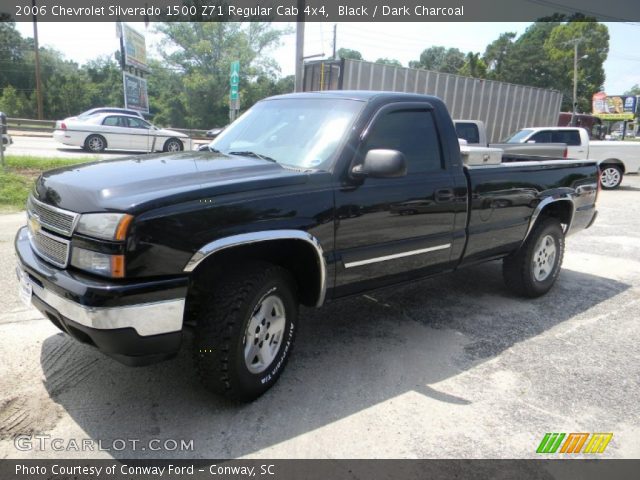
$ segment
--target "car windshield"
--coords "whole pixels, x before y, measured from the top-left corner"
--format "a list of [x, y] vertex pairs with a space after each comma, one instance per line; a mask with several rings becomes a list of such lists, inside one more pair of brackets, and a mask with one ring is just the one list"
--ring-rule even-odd
[[524, 143], [525, 139], [531, 134], [533, 133], [533, 130], [529, 129], [523, 129], [511, 135], [504, 140], [503, 139], [503, 143]]
[[319, 99], [275, 99], [258, 103], [227, 128], [210, 144], [208, 148], [224, 153], [266, 159], [285, 165], [306, 169], [329, 169], [337, 150], [364, 104], [360, 101], [345, 99]]

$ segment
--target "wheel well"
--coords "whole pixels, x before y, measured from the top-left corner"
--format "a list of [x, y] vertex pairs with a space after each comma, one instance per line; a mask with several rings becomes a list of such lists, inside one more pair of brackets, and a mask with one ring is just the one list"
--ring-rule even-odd
[[179, 138], [173, 137], [171, 137], [167, 139], [164, 144], [163, 147], [166, 147], [169, 142], [173, 140], [175, 140], [179, 142], [182, 146], [184, 149], [184, 144]]
[[573, 216], [573, 206], [571, 201], [567, 200], [560, 200], [551, 203], [544, 207], [540, 213], [536, 222], [537, 223], [547, 218], [555, 218], [562, 224], [566, 233], [571, 223]]
[[306, 241], [294, 239], [280, 239], [235, 246], [221, 250], [210, 255], [194, 270], [187, 300], [189, 305], [189, 294], [197, 296], [203, 285], [208, 289], [215, 288], [215, 281], [224, 281], [225, 272], [233, 271], [241, 263], [247, 263], [253, 261], [263, 261], [278, 265], [290, 271], [293, 276], [297, 286], [297, 295], [302, 304], [308, 306], [316, 306], [322, 291], [321, 268], [318, 262], [318, 255], [316, 249]]
[[607, 159], [600, 162], [599, 165], [600, 168], [608, 166], [616, 166], [621, 168], [623, 174], [627, 172], [626, 171], [624, 163], [617, 159]]

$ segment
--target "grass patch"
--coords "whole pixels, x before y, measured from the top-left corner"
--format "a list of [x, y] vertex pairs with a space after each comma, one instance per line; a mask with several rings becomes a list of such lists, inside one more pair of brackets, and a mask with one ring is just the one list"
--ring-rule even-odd
[[0, 169], [0, 212], [9, 212], [24, 209], [27, 197], [33, 186], [35, 180], [42, 172], [56, 168], [64, 167], [96, 160], [90, 157], [82, 157], [71, 159], [62, 159], [56, 158], [10, 155], [5, 157], [5, 161], [6, 169]]

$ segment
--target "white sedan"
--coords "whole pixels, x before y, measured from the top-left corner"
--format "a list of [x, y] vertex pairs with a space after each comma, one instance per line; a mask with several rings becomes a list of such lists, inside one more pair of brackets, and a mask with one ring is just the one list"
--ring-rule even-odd
[[187, 135], [179, 132], [156, 127], [139, 117], [131, 115], [108, 113], [94, 115], [85, 120], [68, 120], [58, 121], [52, 137], [62, 144], [81, 147], [92, 152], [101, 152], [107, 149], [153, 152], [158, 151], [173, 152], [192, 149], [191, 140]]

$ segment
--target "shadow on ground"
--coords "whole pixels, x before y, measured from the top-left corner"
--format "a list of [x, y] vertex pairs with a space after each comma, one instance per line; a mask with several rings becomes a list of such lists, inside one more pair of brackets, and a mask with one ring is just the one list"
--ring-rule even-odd
[[322, 427], [412, 391], [464, 408], [473, 400], [450, 395], [430, 386], [495, 357], [513, 345], [533, 337], [625, 291], [629, 286], [611, 279], [565, 270], [553, 290], [544, 297], [533, 300], [516, 298], [507, 293], [500, 274], [500, 263], [490, 263], [449, 275], [331, 304], [320, 310], [302, 310], [295, 353], [279, 382], [271, 391], [250, 405], [235, 405], [209, 394], [197, 384], [190, 355], [191, 339], [185, 338], [185, 347], [178, 358], [144, 368], [127, 368], [60, 333], [46, 339], [41, 349], [41, 361], [47, 390], [52, 399], [63, 407], [88, 436], [106, 443], [120, 438], [194, 440], [194, 452], [155, 452], [126, 450], [111, 453], [117, 458], [185, 457], [224, 458], [246, 455]]

